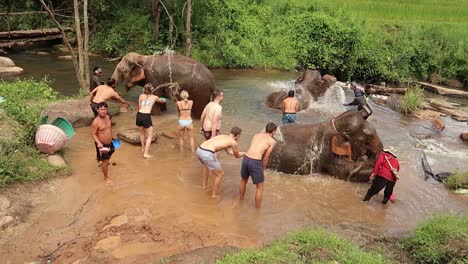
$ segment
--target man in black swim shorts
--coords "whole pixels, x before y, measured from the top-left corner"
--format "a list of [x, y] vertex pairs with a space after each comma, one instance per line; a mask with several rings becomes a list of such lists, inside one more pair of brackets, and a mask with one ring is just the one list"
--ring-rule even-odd
[[242, 161], [240, 189], [240, 200], [243, 201], [249, 176], [252, 177], [252, 181], [256, 186], [255, 203], [256, 209], [261, 207], [263, 193], [264, 171], [269, 160], [270, 155], [276, 142], [273, 136], [277, 127], [274, 123], [268, 123], [265, 132], [254, 135], [249, 148]]

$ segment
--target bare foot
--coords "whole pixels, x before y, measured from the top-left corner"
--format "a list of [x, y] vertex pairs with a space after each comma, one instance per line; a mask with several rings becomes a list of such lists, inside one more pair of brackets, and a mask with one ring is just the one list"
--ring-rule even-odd
[[141, 152], [143, 152], [144, 154], [145, 149], [143, 148], [142, 147]]
[[206, 189], [207, 186], [206, 185], [202, 185], [202, 189]]
[[215, 194], [211, 194], [213, 195], [210, 197], [214, 198], [218, 198], [219, 196]]
[[110, 184], [114, 182], [110, 179], [106, 179], [105, 182], [106, 184]]
[[145, 153], [144, 158], [145, 158], [149, 159], [153, 157], [152, 155], [146, 154]]

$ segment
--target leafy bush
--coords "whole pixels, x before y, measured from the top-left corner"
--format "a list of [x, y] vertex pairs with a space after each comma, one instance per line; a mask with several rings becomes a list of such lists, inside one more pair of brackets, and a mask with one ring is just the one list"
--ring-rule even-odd
[[468, 189], [468, 171], [461, 173], [454, 173], [456, 174], [450, 176], [444, 180], [444, 183], [447, 188], [455, 190], [455, 189], [464, 188]]
[[330, 263], [333, 261], [340, 263], [359, 263], [363, 264], [367, 263], [371, 264], [385, 263], [384, 257], [376, 253], [367, 253], [352, 244], [352, 243], [341, 238], [335, 234], [319, 229], [309, 229], [311, 228], [296, 232], [281, 240], [275, 242], [261, 249], [247, 249], [231, 255], [226, 256], [217, 262], [218, 264], [267, 263]]
[[439, 215], [432, 218], [427, 222], [420, 225], [416, 228], [413, 236], [405, 241], [403, 243], [404, 248], [410, 251], [411, 254], [421, 263], [432, 263], [436, 264], [441, 263], [468, 263], [468, 216]]
[[407, 91], [401, 102], [400, 107], [400, 111], [405, 114], [407, 114], [411, 113], [416, 110], [421, 108], [424, 102], [424, 93], [423, 89], [418, 86], [416, 86], [407, 90]]

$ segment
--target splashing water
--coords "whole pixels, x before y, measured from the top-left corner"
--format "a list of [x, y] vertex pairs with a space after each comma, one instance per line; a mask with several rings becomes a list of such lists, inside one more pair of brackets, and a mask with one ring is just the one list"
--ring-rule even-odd
[[174, 82], [172, 80], [172, 67], [171, 58], [175, 52], [175, 51], [171, 49], [170, 50], [167, 46], [164, 52], [165, 54], [168, 58], [169, 77], [170, 83]]
[[346, 109], [343, 105], [345, 102], [345, 94], [343, 90], [340, 85], [334, 84], [328, 89], [322, 97], [319, 97], [318, 101], [311, 100], [311, 102], [308, 109], [318, 110], [317, 109], [327, 112], [337, 113], [346, 111]]
[[295, 81], [296, 80], [291, 80], [287, 81], [272, 81], [267, 83], [267, 87], [270, 88], [275, 91], [280, 90], [287, 92], [288, 91], [294, 89]]

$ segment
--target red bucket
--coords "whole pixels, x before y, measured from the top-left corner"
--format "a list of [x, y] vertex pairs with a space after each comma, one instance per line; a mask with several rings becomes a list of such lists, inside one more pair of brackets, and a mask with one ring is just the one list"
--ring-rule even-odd
[[44, 125], [40, 125], [36, 132], [35, 138], [36, 146], [39, 151], [43, 153], [49, 154], [53, 154], [59, 150], [65, 145], [67, 140], [67, 136], [63, 130], [53, 125], [45, 124]]

